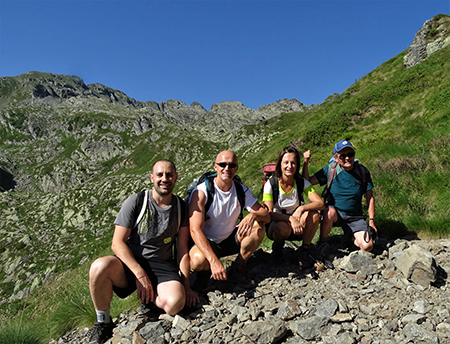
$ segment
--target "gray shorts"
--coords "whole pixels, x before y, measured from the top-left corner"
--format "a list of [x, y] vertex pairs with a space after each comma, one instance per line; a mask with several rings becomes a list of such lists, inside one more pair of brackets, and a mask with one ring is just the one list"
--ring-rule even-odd
[[351, 236], [355, 233], [361, 231], [370, 231], [368, 223], [366, 221], [366, 215], [345, 215], [340, 212], [335, 208], [338, 216], [338, 220], [333, 223], [333, 227], [342, 227], [343, 231], [346, 236]]

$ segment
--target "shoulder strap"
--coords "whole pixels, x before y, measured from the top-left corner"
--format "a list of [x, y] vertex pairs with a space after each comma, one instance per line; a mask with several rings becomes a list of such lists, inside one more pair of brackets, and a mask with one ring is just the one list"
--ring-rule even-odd
[[175, 195], [177, 202], [178, 221], [178, 230], [180, 229], [181, 219], [181, 203], [180, 198], [176, 195]]
[[299, 204], [300, 205], [302, 205], [304, 202], [303, 190], [304, 188], [304, 180], [302, 176], [296, 175], [295, 178], [297, 189]]
[[269, 181], [272, 188], [273, 201], [274, 205], [277, 203], [279, 196], [279, 192], [278, 177], [277, 179], [276, 175], [273, 175], [267, 180]]
[[241, 206], [241, 211], [239, 217], [239, 221], [241, 221], [243, 217], [243, 210], [245, 206], [245, 192], [241, 183], [236, 180], [234, 180], [234, 182], [237, 194], [238, 200]]
[[357, 162], [355, 162], [356, 167], [357, 166], [359, 173], [361, 177], [364, 188], [364, 192], [368, 191], [367, 190], [367, 181], [366, 174], [368, 171], [366, 167]]
[[337, 162], [336, 161], [332, 161], [334, 162], [330, 163], [328, 168], [327, 175], [327, 189], [329, 189], [335, 176], [337, 166]]
[[[144, 190], [138, 193], [137, 205], [139, 206], [140, 202], [141, 204], [141, 208], [140, 212], [137, 218], [133, 227], [134, 228], [138, 225], [142, 218], [146, 210], [148, 200], [149, 196], [149, 190], [147, 189], [148, 190]], [[143, 200], [142, 204], [141, 202], [143, 196]]]

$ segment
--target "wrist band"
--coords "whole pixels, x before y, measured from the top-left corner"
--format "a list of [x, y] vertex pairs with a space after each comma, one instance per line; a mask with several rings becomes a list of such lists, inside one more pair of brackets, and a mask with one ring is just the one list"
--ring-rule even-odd
[[140, 277], [135, 279], [139, 280], [148, 275], [146, 274], [145, 274]]
[[369, 218], [369, 221], [374, 221], [374, 218]]

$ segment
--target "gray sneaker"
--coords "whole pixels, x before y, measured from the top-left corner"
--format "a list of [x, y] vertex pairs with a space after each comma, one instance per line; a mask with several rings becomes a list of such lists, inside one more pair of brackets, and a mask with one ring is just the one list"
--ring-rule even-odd
[[103, 344], [113, 336], [113, 331], [114, 325], [112, 321], [111, 319], [109, 323], [102, 323], [98, 322], [94, 323], [94, 326], [90, 329], [89, 330], [87, 334], [89, 344]]

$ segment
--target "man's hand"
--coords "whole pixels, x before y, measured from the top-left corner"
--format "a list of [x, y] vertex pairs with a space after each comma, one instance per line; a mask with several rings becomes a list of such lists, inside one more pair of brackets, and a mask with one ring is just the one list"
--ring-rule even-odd
[[245, 216], [242, 221], [238, 224], [238, 228], [237, 233], [239, 239], [241, 239], [250, 235], [256, 219], [256, 215], [251, 212]]
[[308, 163], [311, 156], [311, 152], [312, 151], [308, 150], [304, 152], [303, 156], [304, 158], [304, 162], [307, 163]]
[[186, 305], [189, 307], [195, 306], [196, 304], [200, 303], [200, 299], [197, 293], [190, 288], [190, 286], [186, 287], [185, 285], [186, 301]]
[[223, 281], [227, 279], [226, 270], [223, 265], [220, 261], [219, 259], [214, 259], [211, 263], [210, 261], [210, 265], [212, 276], [215, 280], [219, 280]]
[[139, 279], [136, 279], [137, 293], [137, 299], [140, 299], [142, 303], [148, 304], [150, 302], [148, 301], [154, 302], [155, 298], [155, 297], [152, 284], [147, 275]]

